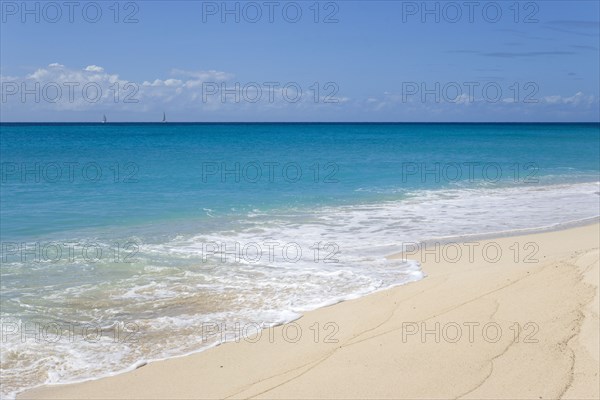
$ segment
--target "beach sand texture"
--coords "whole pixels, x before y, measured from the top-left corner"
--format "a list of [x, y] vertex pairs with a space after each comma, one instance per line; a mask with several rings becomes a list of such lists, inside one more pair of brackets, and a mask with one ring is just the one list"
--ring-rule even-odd
[[[282, 399], [315, 398], [362, 399], [366, 398], [427, 399], [471, 398], [476, 399], [600, 399], [598, 294], [600, 225], [595, 224], [558, 231], [482, 240], [473, 245], [429, 246], [427, 252], [414, 252], [407, 257], [420, 261], [427, 277], [423, 280], [309, 312], [293, 323], [264, 331], [260, 336], [221, 345], [198, 354], [151, 363], [128, 373], [84, 383], [41, 387], [21, 394], [19, 399], [86, 399], [249, 398]], [[499, 249], [503, 252], [499, 258], [494, 251]]]

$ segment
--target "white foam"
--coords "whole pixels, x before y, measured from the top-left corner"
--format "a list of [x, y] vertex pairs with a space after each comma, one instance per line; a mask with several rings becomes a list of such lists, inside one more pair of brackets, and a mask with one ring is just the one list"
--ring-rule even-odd
[[[386, 259], [386, 255], [402, 250], [402, 244], [435, 238], [508, 231], [549, 226], [597, 216], [600, 199], [598, 182], [566, 185], [416, 191], [399, 201], [305, 210], [299, 209], [276, 212], [253, 210], [240, 220], [237, 228], [216, 232], [204, 232], [192, 235], [176, 234], [167, 242], [141, 245], [138, 264], [131, 265], [130, 270], [117, 270], [116, 278], [94, 285], [85, 283], [65, 288], [47, 284], [28, 293], [9, 292], [20, 302], [19, 309], [67, 321], [95, 321], [106, 327], [121, 322], [133, 322], [140, 327], [139, 343], [88, 343], [84, 341], [54, 345], [8, 340], [2, 354], [3, 396], [14, 396], [16, 391], [46, 383], [80, 381], [134, 368], [142, 362], [187, 354], [216, 345], [218, 341], [199, 341], [202, 324], [218, 322], [260, 323], [266, 325], [277, 325], [298, 318], [304, 311], [332, 304], [391, 287], [422, 279], [424, 275], [417, 262]], [[247, 260], [221, 259], [222, 254], [213, 254], [204, 261], [202, 256], [203, 244], [222, 241], [227, 245], [270, 242], [274, 240], [281, 244], [298, 243], [304, 256], [296, 262], [288, 262], [280, 256], [273, 260], [265, 258], [256, 263]], [[314, 262], [314, 242], [321, 242], [319, 253], [321, 257], [329, 253], [324, 243], [336, 243], [339, 251], [336, 263]]]

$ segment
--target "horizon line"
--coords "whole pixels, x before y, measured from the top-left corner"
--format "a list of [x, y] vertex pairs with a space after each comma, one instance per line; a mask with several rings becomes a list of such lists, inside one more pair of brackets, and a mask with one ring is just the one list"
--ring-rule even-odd
[[320, 124], [324, 125], [329, 124], [395, 124], [399, 125], [404, 124], [600, 124], [600, 120], [596, 121], [478, 121], [387, 121], [183, 121], [161, 122], [135, 121], [103, 122], [75, 121], [0, 121], [0, 125], [18, 124], [22, 125], [45, 124], [50, 125], [54, 124], [91, 125], [125, 125], [136, 124], [159, 125], [207, 124], [205, 125], [228, 124]]

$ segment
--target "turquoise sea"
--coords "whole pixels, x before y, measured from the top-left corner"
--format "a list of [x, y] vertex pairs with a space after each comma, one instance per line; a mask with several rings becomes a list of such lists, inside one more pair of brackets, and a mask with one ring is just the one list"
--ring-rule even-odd
[[268, 326], [295, 319], [304, 311], [425, 278], [417, 262], [390, 261], [384, 257], [400, 250], [405, 243], [441, 237], [549, 227], [599, 216], [600, 124], [168, 124], [0, 124], [1, 196], [0, 202], [2, 357], [3, 397], [45, 383], [78, 381], [134, 368], [139, 363], [198, 351], [218, 343], [223, 337], [202, 337], [204, 326], [217, 323], [232, 329], [235, 323]]

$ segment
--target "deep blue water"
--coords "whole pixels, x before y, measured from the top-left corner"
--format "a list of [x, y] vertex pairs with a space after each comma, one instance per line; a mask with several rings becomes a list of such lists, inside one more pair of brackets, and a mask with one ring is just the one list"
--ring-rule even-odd
[[598, 154], [600, 129], [598, 124], [276, 124], [227, 124], [25, 125], [4, 125], [0, 127], [2, 171], [2, 240], [11, 240], [86, 228], [128, 226], [180, 219], [205, 221], [208, 210], [221, 217], [249, 211], [291, 207], [316, 207], [398, 199], [407, 191], [464, 185], [474, 187], [480, 184], [548, 183], [564, 179], [584, 181], [597, 179], [599, 168]]

